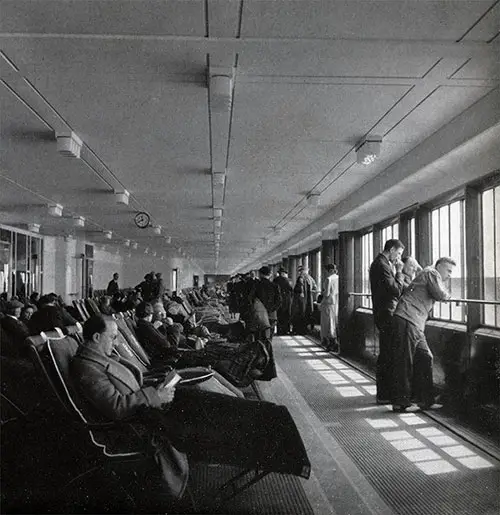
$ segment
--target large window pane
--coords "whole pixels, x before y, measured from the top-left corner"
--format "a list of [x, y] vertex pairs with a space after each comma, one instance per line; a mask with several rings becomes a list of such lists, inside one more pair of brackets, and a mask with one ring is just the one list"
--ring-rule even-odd
[[12, 255], [12, 234], [9, 230], [0, 229], [0, 293], [5, 293], [10, 294], [11, 290], [11, 277]]
[[28, 237], [24, 234], [16, 233], [16, 249], [15, 272], [15, 294], [21, 299], [25, 299], [27, 290], [26, 284], [27, 282], [27, 243]]
[[[447, 286], [453, 298], [464, 298], [466, 294], [465, 287], [466, 283], [465, 270], [464, 209], [464, 200], [459, 200], [435, 209], [431, 213], [431, 235], [432, 247], [431, 251], [433, 265], [441, 257], [450, 256], [458, 263], [454, 270], [453, 275]], [[433, 318], [463, 322], [466, 318], [465, 306], [452, 303], [436, 303], [433, 312]]]
[[[371, 264], [373, 260], [373, 232], [364, 234], [361, 239], [362, 253], [362, 293], [370, 293], [369, 270]], [[362, 297], [361, 305], [364, 307], [371, 308], [372, 306], [372, 302], [370, 297]]]
[[[482, 236], [483, 244], [483, 262], [482, 266], [483, 286], [484, 300], [500, 300], [500, 224], [497, 219], [500, 208], [500, 187], [495, 187], [482, 193], [482, 224], [483, 232]], [[492, 326], [500, 327], [500, 310], [498, 306], [490, 305], [484, 305], [483, 312], [483, 320], [484, 324]]]

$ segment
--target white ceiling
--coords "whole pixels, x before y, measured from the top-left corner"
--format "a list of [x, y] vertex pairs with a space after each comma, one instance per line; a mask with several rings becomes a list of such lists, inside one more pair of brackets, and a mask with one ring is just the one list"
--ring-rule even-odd
[[[71, 216], [86, 216], [88, 225], [79, 231], [92, 241], [102, 242], [102, 230], [112, 230], [114, 245], [130, 239], [166, 255], [182, 246], [207, 273], [214, 270], [213, 205], [223, 207], [222, 235], [218, 271], [227, 273], [271, 258], [324, 227], [343, 221], [386, 216], [388, 177], [395, 206], [435, 196], [434, 184], [454, 186], [495, 170], [497, 132], [488, 130], [500, 122], [498, 91], [500, 76], [500, 2], [491, 0], [367, 0], [321, 1], [255, 0], [0, 0], [0, 97], [1, 117], [0, 222], [15, 225], [40, 222], [44, 234], [66, 234], [72, 231]], [[440, 147], [444, 132], [457, 133], [455, 121], [460, 114], [479, 112], [481, 103], [489, 102], [491, 114], [487, 124], [478, 122], [468, 132], [469, 145], [460, 142], [460, 154], [452, 150], [421, 165], [417, 149]], [[210, 102], [207, 77], [215, 67], [234, 68], [233, 110], [220, 114]], [[368, 133], [383, 136], [381, 157], [371, 168], [355, 165], [354, 146]], [[57, 153], [54, 133], [72, 130], [84, 141], [81, 161], [64, 158]], [[136, 210], [146, 209], [172, 243], [132, 224]], [[211, 172], [222, 165], [227, 174], [224, 192], [212, 188]], [[125, 188], [132, 194], [129, 207], [114, 204], [113, 188]], [[56, 220], [47, 215], [45, 206], [53, 201], [64, 205], [64, 218]], [[321, 207], [312, 209], [304, 199], [313, 190], [321, 193]], [[406, 163], [413, 162], [412, 177], [399, 172]], [[433, 180], [447, 175], [455, 178], [445, 183]], [[276, 225], [284, 227], [280, 236], [272, 236]], [[463, 167], [459, 175], [451, 172], [458, 162]], [[270, 247], [263, 246], [263, 238], [272, 235]]]

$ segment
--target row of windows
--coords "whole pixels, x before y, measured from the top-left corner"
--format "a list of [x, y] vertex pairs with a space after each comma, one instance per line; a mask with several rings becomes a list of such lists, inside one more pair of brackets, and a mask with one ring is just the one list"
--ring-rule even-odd
[[[432, 209], [430, 213], [430, 230], [429, 241], [431, 252], [430, 258], [433, 264], [440, 256], [451, 256], [457, 263], [453, 276], [447, 285], [453, 298], [467, 298], [466, 227], [465, 202], [462, 198]], [[481, 225], [482, 229], [481, 248], [482, 261], [481, 265], [482, 295], [483, 300], [500, 301], [500, 216], [500, 185], [485, 190], [481, 194]], [[400, 227], [397, 222], [379, 229], [379, 248], [374, 250], [374, 235], [373, 231], [362, 234], [361, 241], [362, 288], [363, 293], [370, 293], [369, 268], [374, 256], [374, 252], [380, 252], [388, 239], [398, 238]], [[436, 303], [431, 317], [436, 319], [463, 322], [467, 322], [467, 305], [454, 302]], [[416, 256], [418, 251], [416, 241], [416, 222], [414, 217], [405, 220], [408, 240], [403, 242], [409, 255]], [[482, 315], [482, 323], [489, 326], [500, 327], [500, 306], [484, 305]], [[363, 307], [371, 308], [371, 298], [363, 297], [361, 303]], [[432, 263], [420, 263], [424, 266]]]

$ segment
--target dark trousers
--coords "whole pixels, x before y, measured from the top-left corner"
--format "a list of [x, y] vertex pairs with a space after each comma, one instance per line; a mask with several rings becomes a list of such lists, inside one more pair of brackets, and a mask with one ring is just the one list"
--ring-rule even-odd
[[277, 472], [308, 476], [309, 461], [300, 436], [291, 416], [285, 407], [262, 401], [251, 401], [216, 393], [180, 388], [176, 391], [174, 400], [168, 411], [162, 416], [162, 424], [166, 434], [175, 446], [196, 461], [200, 461], [238, 466], [242, 468], [259, 466]]
[[277, 335], [286, 335], [290, 333], [291, 319], [290, 310], [282, 311], [278, 310], [277, 317]]
[[379, 332], [379, 353], [376, 366], [376, 376], [377, 400], [388, 400], [392, 399], [393, 380], [393, 318], [391, 314], [387, 313], [378, 315], [374, 320]]
[[412, 323], [395, 315], [394, 320], [394, 380], [393, 405], [410, 406], [412, 394], [419, 403], [430, 404], [434, 403], [434, 394], [432, 372], [433, 356], [428, 346], [424, 333]]

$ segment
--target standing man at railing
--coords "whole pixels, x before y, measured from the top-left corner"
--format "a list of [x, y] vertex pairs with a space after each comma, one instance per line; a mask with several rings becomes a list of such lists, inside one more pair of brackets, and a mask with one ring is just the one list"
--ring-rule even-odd
[[379, 352], [376, 371], [377, 399], [377, 404], [390, 404], [392, 397], [393, 371], [392, 344], [393, 337], [392, 324], [392, 318], [399, 298], [403, 290], [404, 282], [402, 271], [403, 265], [401, 257], [405, 247], [399, 239], [390, 239], [385, 243], [383, 252], [378, 255], [371, 264], [369, 273], [372, 296], [374, 322], [379, 331]]
[[428, 346], [424, 332], [426, 321], [436, 301], [446, 301], [451, 297], [443, 283], [450, 278], [456, 264], [454, 260], [448, 257], [440, 257], [434, 267], [429, 266], [419, 273], [400, 298], [394, 314], [394, 373], [393, 412], [417, 411], [417, 407], [411, 405], [411, 398], [412, 391], [418, 401], [419, 409], [436, 409], [442, 406], [434, 403], [434, 395], [432, 374], [433, 356]]

